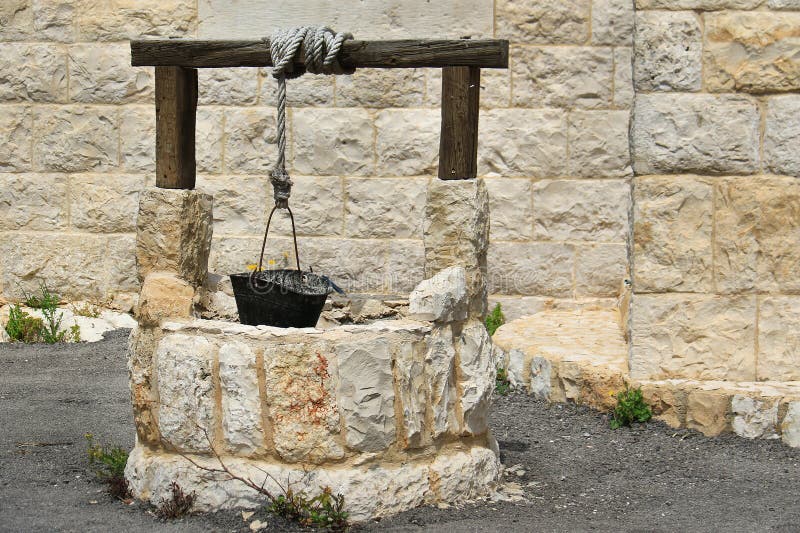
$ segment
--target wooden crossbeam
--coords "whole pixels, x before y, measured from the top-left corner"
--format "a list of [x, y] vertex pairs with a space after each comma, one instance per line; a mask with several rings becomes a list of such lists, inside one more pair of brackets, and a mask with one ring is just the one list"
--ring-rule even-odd
[[[344, 43], [339, 58], [342, 65], [348, 68], [431, 68], [451, 67], [508, 68], [508, 41], [492, 39], [482, 40], [462, 39], [458, 40], [405, 40], [365, 41], [349, 40]], [[269, 50], [269, 43], [262, 40], [222, 40], [214, 41], [169, 39], [165, 40], [131, 40], [132, 66], [171, 66], [193, 68], [254, 67], [272, 66]]]

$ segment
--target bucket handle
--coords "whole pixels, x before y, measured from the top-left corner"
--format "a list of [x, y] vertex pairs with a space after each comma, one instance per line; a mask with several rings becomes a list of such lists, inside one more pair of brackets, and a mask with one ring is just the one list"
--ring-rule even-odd
[[[263, 241], [259, 260], [258, 267], [254, 274], [262, 270], [263, 259], [271, 220], [278, 206], [276, 204], [272, 209], [269, 216]], [[301, 271], [299, 260], [299, 256], [294, 218], [291, 210], [287, 204], [286, 208], [290, 216], [291, 221], [295, 255], [297, 270]]]

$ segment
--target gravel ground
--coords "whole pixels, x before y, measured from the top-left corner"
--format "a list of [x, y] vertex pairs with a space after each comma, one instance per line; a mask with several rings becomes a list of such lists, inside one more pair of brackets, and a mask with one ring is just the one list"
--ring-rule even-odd
[[[492, 424], [506, 467], [504, 494], [523, 493], [521, 501], [493, 501], [448, 508], [421, 508], [358, 529], [369, 531], [523, 532], [534, 531], [800, 531], [800, 450], [792, 450], [774, 441], [749, 441], [736, 437], [705, 438], [694, 432], [673, 430], [659, 423], [612, 432], [604, 415], [580, 407], [560, 405], [549, 406], [517, 393], [497, 399]], [[250, 531], [238, 511], [197, 516], [167, 523], [157, 520], [144, 505], [126, 505], [109, 497], [87, 468], [84, 434], [91, 431], [101, 441], [133, 446], [133, 436], [125, 362], [126, 331], [118, 331], [96, 344], [49, 346], [0, 345], [0, 531], [150, 532]], [[260, 513], [253, 517], [269, 523], [266, 531], [297, 531], [291, 525]]]

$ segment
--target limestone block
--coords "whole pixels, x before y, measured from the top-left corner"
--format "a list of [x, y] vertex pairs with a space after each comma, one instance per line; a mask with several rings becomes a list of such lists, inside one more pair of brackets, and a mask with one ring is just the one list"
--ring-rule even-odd
[[143, 106], [125, 106], [120, 109], [120, 161], [122, 169], [129, 172], [145, 172], [154, 175], [155, 171], [155, 141], [156, 137], [155, 126], [155, 108], [151, 105]]
[[378, 166], [376, 170], [377, 175], [428, 175], [435, 174], [438, 168], [439, 138], [441, 122], [441, 112], [437, 109], [419, 109], [409, 110], [402, 109], [398, 110], [385, 110], [378, 112], [375, 124], [377, 129], [376, 148]]
[[800, 8], [800, 3], [798, 3], [798, 0], [768, 0], [767, 5], [770, 9], [779, 10], [795, 10]]
[[567, 158], [567, 129], [566, 112], [554, 109], [492, 109], [482, 113], [479, 125], [478, 174], [496, 173], [504, 177], [545, 177], [564, 174], [564, 162]]
[[338, 344], [336, 350], [339, 363], [339, 386], [338, 391], [339, 407], [348, 447], [363, 452], [375, 452], [385, 449], [394, 442], [396, 433], [394, 404], [395, 396], [392, 371], [392, 341], [384, 336], [366, 339], [357, 339], [352, 342]]
[[431, 436], [427, 430], [426, 411], [429, 400], [429, 388], [425, 371], [425, 348], [424, 343], [403, 343], [397, 347], [395, 359], [397, 389], [402, 409], [402, 426], [398, 435], [400, 439], [399, 443], [402, 448], [419, 448], [431, 444]]
[[568, 138], [570, 156], [568, 166], [570, 176], [594, 178], [614, 178], [627, 177], [632, 174], [628, 137], [630, 113], [626, 111], [575, 111], [569, 115]]
[[634, 3], [629, 0], [592, 0], [592, 44], [599, 45], [625, 45], [629, 46], [632, 42], [632, 38], [634, 23]]
[[101, 44], [76, 44], [69, 47], [69, 74], [70, 100], [74, 102], [91, 103], [110, 103], [115, 104], [131, 102], [152, 102], [154, 95], [154, 69], [143, 67], [131, 67], [130, 45], [126, 43], [115, 44], [105, 43]]
[[760, 400], [744, 395], [734, 395], [731, 401], [731, 409], [733, 417], [732, 428], [737, 435], [747, 438], [765, 438], [774, 439], [779, 437], [776, 431], [778, 423], [778, 398], [774, 398], [772, 402], [766, 399]]
[[0, 107], [0, 137], [4, 139], [4, 143], [0, 143], [0, 172], [16, 172], [30, 170], [32, 157], [31, 144], [33, 120], [32, 108], [25, 106], [5, 105]]
[[293, 133], [293, 167], [298, 173], [313, 175], [342, 175], [361, 176], [374, 174], [374, 122], [368, 111], [361, 109], [352, 109], [344, 113], [338, 109], [297, 109], [292, 111]]
[[264, 354], [264, 368], [266, 379], [266, 399], [269, 410], [275, 449], [284, 461], [319, 464], [324, 462], [344, 458], [344, 449], [339, 441], [340, 425], [340, 413], [336, 393], [339, 373], [335, 354], [331, 352], [329, 347], [318, 343], [304, 343], [267, 344]]
[[530, 360], [530, 383], [528, 389], [530, 394], [539, 399], [547, 401], [551, 400], [552, 382], [554, 372], [552, 363], [547, 358], [536, 356]]
[[196, 2], [192, 0], [112, 0], [101, 2], [89, 1], [76, 3], [76, 19], [78, 35], [81, 41], [121, 41], [131, 39], [151, 37], [171, 37], [192, 36], [196, 26]]
[[134, 326], [129, 338], [127, 354], [128, 358], [128, 369], [130, 378], [131, 398], [138, 442], [148, 445], [158, 445], [160, 441], [160, 435], [156, 418], [156, 413], [158, 405], [158, 398], [155, 388], [155, 371], [153, 360], [158, 339], [156, 331], [150, 328], [141, 328]]
[[[287, 103], [291, 108], [300, 107], [334, 107], [334, 76], [324, 75], [313, 75], [307, 74], [287, 82]], [[277, 104], [277, 81], [272, 75], [272, 68], [259, 68], [260, 82], [260, 93], [259, 100], [260, 104], [275, 108]]]
[[755, 102], [749, 98], [736, 95], [674, 94], [642, 94], [636, 97], [631, 138], [634, 169], [637, 174], [688, 172], [746, 174], [757, 170], [759, 157], [759, 113]]
[[589, 39], [591, 0], [570, 0], [554, 3], [543, 0], [499, 0], [495, 6], [496, 36], [521, 43], [552, 44], [583, 44]]
[[797, 56], [797, 37], [800, 33], [800, 13], [779, 12], [724, 12], [705, 15], [704, 77], [706, 89], [713, 92], [747, 92], [756, 93], [800, 90], [800, 61]]
[[226, 172], [235, 173], [269, 174], [276, 161], [278, 152], [277, 147], [276, 118], [273, 110], [266, 108], [242, 108], [233, 107], [225, 109], [224, 167]]
[[328, 276], [347, 292], [378, 292], [383, 290], [385, 278], [388, 269], [387, 258], [389, 244], [386, 240], [366, 239], [307, 239], [303, 245], [301, 253], [301, 267], [308, 266], [313, 266], [314, 271]]
[[421, 238], [428, 179], [424, 178], [405, 179], [389, 178], [354, 178], [344, 180], [346, 198], [344, 223], [346, 236], [360, 238]]
[[700, 91], [702, 84], [702, 54], [703, 50], [702, 33], [699, 16], [690, 11], [643, 11], [636, 14], [636, 29], [634, 53], [634, 78], [636, 88], [641, 91]]
[[5, 40], [24, 40], [30, 38], [33, 33], [33, 11], [30, 0], [9, 0], [0, 5], [0, 26]]
[[107, 246], [104, 252], [107, 275], [106, 279], [108, 295], [123, 302], [127, 299], [121, 293], [130, 293], [130, 298], [136, 298], [140, 288], [137, 274], [136, 253], [136, 234], [117, 234], [109, 236]]
[[411, 293], [409, 297], [409, 313], [414, 320], [437, 322], [452, 322], [466, 319], [469, 301], [467, 292], [466, 273], [462, 266], [454, 266], [441, 271], [432, 277], [421, 282]]
[[800, 182], [794, 178], [772, 177], [755, 177], [751, 178], [735, 178], [720, 180], [716, 185], [716, 229], [715, 240], [717, 289], [726, 292], [739, 292], [753, 289], [765, 292], [785, 292], [794, 293], [800, 291], [800, 249], [797, 245], [800, 234], [800, 218], [797, 213], [800, 202]]
[[613, 103], [615, 107], [629, 109], [633, 104], [634, 98], [633, 75], [633, 53], [632, 48], [626, 47], [618, 47], [614, 49], [614, 86]]
[[152, 272], [146, 276], [143, 283], [138, 305], [137, 318], [142, 325], [151, 326], [158, 326], [162, 320], [172, 318], [188, 318], [192, 316], [193, 306], [193, 300], [195, 292], [191, 285], [184, 280], [171, 273], [161, 272]]
[[524, 369], [526, 357], [524, 351], [514, 348], [513, 348], [508, 351], [505, 363], [505, 365], [507, 376], [512, 387], [517, 387], [524, 386], [525, 382]]
[[731, 414], [730, 409], [731, 395], [720, 391], [707, 391], [697, 390], [688, 393], [687, 399], [686, 427], [702, 432], [705, 436], [715, 436], [730, 430], [731, 426]]
[[165, 441], [183, 451], [209, 451], [215, 435], [214, 408], [215, 401], [213, 372], [215, 347], [204, 337], [176, 334], [165, 337], [158, 343], [155, 355], [159, 399], [158, 412], [159, 429]]
[[[296, 176], [292, 175], [293, 184], [290, 202], [291, 206], [301, 206], [300, 212], [295, 213], [295, 221], [298, 235], [331, 236], [341, 235], [344, 206], [343, 180], [337, 177], [313, 176]], [[276, 212], [277, 221], [283, 219], [283, 224], [276, 226], [277, 235], [290, 235], [291, 226], [286, 211]], [[270, 197], [272, 196], [271, 184], [269, 185]]]
[[458, 341], [457, 347], [459, 366], [458, 376], [461, 395], [460, 403], [463, 420], [463, 427], [462, 434], [471, 435], [479, 435], [488, 431], [488, 420], [492, 394], [495, 386], [496, 370], [492, 356], [492, 343], [484, 324], [478, 321], [474, 321], [464, 327]]
[[14, 43], [4, 43], [0, 51], [0, 69], [4, 74], [0, 82], [0, 102], [29, 101], [54, 103], [67, 101], [67, 57], [62, 47], [50, 44]]
[[755, 345], [755, 297], [741, 296], [728, 297], [708, 295], [645, 295], [635, 294], [632, 303], [632, 344], [630, 364], [631, 377], [635, 379], [664, 379], [681, 378], [709, 380], [752, 381], [756, 376]]
[[711, 185], [694, 177], [640, 177], [634, 183], [633, 240], [634, 287], [637, 293], [650, 292], [706, 292], [712, 290], [712, 272], [713, 190]]
[[[217, 108], [198, 107], [196, 115], [196, 167], [198, 172], [217, 173], [222, 172], [223, 128], [223, 109]], [[227, 129], [233, 129], [241, 127], [238, 123], [229, 124]], [[240, 143], [239, 150], [243, 149]]]
[[387, 257], [383, 289], [386, 294], [407, 294], [420, 282], [425, 278], [425, 248], [422, 240], [402, 240], [392, 239], [388, 244]]
[[462, 501], [481, 496], [487, 494], [493, 487], [500, 474], [500, 464], [499, 459], [495, 451], [480, 447], [474, 447], [468, 452], [460, 452], [438, 456], [431, 465], [431, 479], [438, 482], [438, 495], [443, 501], [450, 502]]
[[[484, 109], [505, 108], [510, 106], [511, 85], [509, 69], [482, 69], [481, 76], [480, 106]], [[441, 106], [442, 80], [442, 69], [426, 69], [426, 90], [425, 105], [439, 109]]]
[[71, 218], [71, 225], [75, 228], [102, 233], [136, 232], [136, 220], [139, 203], [139, 191], [144, 188], [144, 178], [140, 175], [122, 175], [82, 174], [72, 177], [70, 182]]
[[671, 427], [678, 428], [686, 426], [686, 393], [678, 388], [672, 386], [669, 381], [663, 382], [647, 382], [641, 385], [643, 396], [646, 402], [651, 408], [654, 416]]
[[151, 271], [169, 271], [177, 274], [194, 286], [201, 286], [205, 281], [212, 235], [212, 198], [205, 194], [189, 190], [176, 190], [151, 188], [141, 191], [137, 224], [136, 256], [139, 280], [143, 279]]
[[635, 5], [637, 9], [656, 9], [677, 10], [694, 9], [702, 11], [710, 11], [726, 9], [751, 9], [759, 7], [764, 3], [764, 0], [635, 0]]
[[625, 242], [628, 230], [628, 213], [630, 201], [630, 185], [624, 180], [606, 180], [589, 182], [574, 180], [543, 180], [534, 183], [533, 192], [534, 218], [534, 239], [539, 240], [568, 241]]
[[425, 91], [425, 82], [424, 69], [362, 69], [351, 75], [337, 76], [335, 84], [336, 107], [356, 107], [375, 108], [398, 107], [422, 107]]
[[[201, 175], [197, 177], [196, 189], [213, 197], [213, 213], [214, 233], [221, 235], [247, 235], [255, 237], [263, 234], [267, 220], [268, 211], [272, 206], [272, 188], [267, 179], [261, 176], [242, 176], [232, 177], [228, 175]], [[275, 235], [274, 230], [279, 225], [276, 212], [271, 229], [271, 235]], [[244, 264], [238, 268], [243, 269]]]
[[605, 47], [513, 47], [511, 51], [511, 68], [513, 88], [513, 105], [520, 107], [540, 107], [544, 106], [588, 108], [599, 108], [608, 106], [611, 100], [613, 81], [613, 49]]
[[61, 106], [54, 108], [38, 108], [33, 111], [37, 134], [34, 138], [34, 164], [37, 169], [63, 172], [92, 171], [100, 172], [111, 170], [117, 166], [119, 151], [119, 141], [118, 136], [119, 118], [116, 109], [112, 107]]
[[620, 293], [620, 287], [628, 275], [628, 265], [627, 246], [623, 244], [597, 244], [584, 246], [576, 246], [575, 275], [576, 296], [581, 297], [587, 296], [602, 297], [618, 297]]
[[800, 177], [800, 154], [793, 144], [800, 134], [800, 95], [774, 96], [767, 101], [766, 126], [764, 136], [764, 162], [773, 173], [782, 174]]
[[51, 231], [65, 228], [67, 224], [68, 206], [69, 201], [67, 193], [67, 180], [63, 175], [55, 174], [0, 174], [0, 230], [36, 230]]
[[433, 424], [430, 429], [432, 437], [435, 439], [446, 433], [458, 431], [458, 424], [455, 418], [454, 409], [458, 399], [455, 387], [455, 381], [454, 368], [456, 353], [453, 342], [453, 333], [450, 325], [435, 328], [426, 339], [427, 348], [425, 356], [425, 373], [427, 380], [430, 418]]
[[241, 455], [249, 455], [264, 449], [264, 432], [262, 426], [262, 411], [257, 372], [256, 355], [246, 343], [235, 340], [221, 344], [219, 352], [219, 376], [221, 392], [221, 410], [223, 435], [227, 449]]
[[532, 183], [526, 179], [489, 178], [485, 180], [489, 193], [490, 216], [491, 220], [490, 235], [491, 240], [529, 240], [532, 235]]
[[800, 296], [763, 296], [760, 301], [758, 321], [758, 359], [757, 376], [759, 380], [770, 380], [781, 381], [800, 380]]
[[573, 283], [574, 247], [568, 244], [554, 243], [513, 243], [497, 242], [490, 245], [488, 262], [491, 267], [489, 278], [489, 291], [493, 294], [546, 295], [556, 297], [567, 297], [572, 296]]
[[74, 42], [76, 38], [75, 33], [74, 20], [75, 6], [70, 2], [53, 2], [46, 0], [32, 0], [33, 12], [33, 27], [36, 35], [40, 38], [62, 42]]
[[217, 68], [213, 69], [198, 69], [198, 104], [203, 105], [254, 105], [258, 96], [258, 86], [259, 78], [257, 70], [252, 68]]
[[791, 402], [788, 402], [788, 407], [781, 423], [781, 437], [783, 442], [788, 445], [794, 447], [800, 447], [800, 402], [795, 401]]
[[470, 297], [470, 315], [483, 316], [486, 312], [487, 288], [486, 284], [488, 240], [489, 236], [489, 216], [488, 193], [483, 179], [469, 180], [455, 180], [447, 181], [435, 179], [429, 183], [424, 225], [425, 261], [425, 277], [431, 277], [434, 273], [454, 265], [463, 265], [467, 275], [467, 285]]

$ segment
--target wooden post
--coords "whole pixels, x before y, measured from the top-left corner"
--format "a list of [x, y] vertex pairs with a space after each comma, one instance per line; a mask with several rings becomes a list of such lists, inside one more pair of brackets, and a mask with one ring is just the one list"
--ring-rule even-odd
[[197, 83], [197, 70], [179, 67], [155, 67], [156, 129], [156, 186], [161, 188], [176, 189], [194, 189], [196, 176], [195, 151], [195, 129], [198, 88]]
[[480, 69], [476, 67], [447, 67], [442, 69], [442, 116], [440, 142], [438, 177], [443, 180], [455, 180], [472, 179], [477, 176], [477, 159], [480, 85]]

